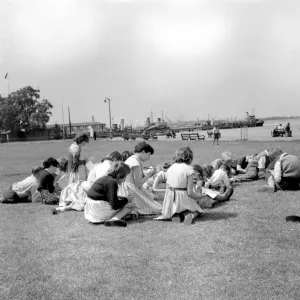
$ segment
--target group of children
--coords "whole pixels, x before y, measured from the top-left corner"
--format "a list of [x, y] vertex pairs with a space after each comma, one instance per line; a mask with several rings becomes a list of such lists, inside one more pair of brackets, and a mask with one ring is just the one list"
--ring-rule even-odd
[[[126, 220], [136, 218], [140, 215], [159, 215], [153, 220], [178, 220], [187, 225], [192, 224], [195, 218], [203, 213], [203, 209], [210, 208], [217, 203], [229, 200], [233, 193], [233, 183], [253, 180], [272, 177], [272, 171], [278, 160], [282, 163], [285, 157], [280, 149], [267, 149], [258, 154], [243, 156], [234, 161], [229, 152], [222, 153], [222, 158], [216, 160], [210, 164], [203, 165], [193, 164], [193, 151], [188, 147], [183, 147], [176, 150], [172, 163], [166, 163], [161, 166], [146, 168], [142, 165], [155, 153], [153, 147], [145, 142], [141, 142], [136, 145], [133, 152], [127, 151], [120, 153], [116, 151], [107, 154], [100, 163], [94, 164], [89, 160], [81, 158], [81, 148], [90, 140], [86, 134], [80, 134], [75, 139], [69, 150], [69, 157], [56, 159], [52, 157], [43, 162], [43, 167], [34, 167], [31, 176], [20, 182], [13, 184], [3, 195], [2, 203], [31, 202], [41, 202], [47, 204], [60, 204], [53, 209], [53, 215], [71, 210], [84, 211], [84, 216], [90, 223], [102, 223], [106, 226], [127, 226]], [[291, 162], [294, 162], [293, 158], [289, 158], [289, 171], [291, 171]], [[84, 170], [84, 181], [80, 176], [80, 170]], [[298, 188], [300, 175], [300, 162], [299, 163], [299, 169]], [[279, 182], [275, 187], [280, 186]]]

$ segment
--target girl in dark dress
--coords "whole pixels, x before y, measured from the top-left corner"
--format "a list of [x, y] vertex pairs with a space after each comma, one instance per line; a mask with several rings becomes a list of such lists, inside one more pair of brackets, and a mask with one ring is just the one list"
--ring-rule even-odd
[[59, 200], [59, 195], [55, 192], [55, 188], [54, 184], [55, 174], [59, 165], [59, 163], [55, 158], [51, 157], [42, 163], [45, 169], [40, 172], [39, 175], [39, 185], [38, 190], [40, 193], [36, 200], [37, 202], [41, 202], [45, 204], [57, 204]]
[[129, 166], [122, 162], [114, 162], [108, 171], [107, 176], [104, 176], [96, 180], [88, 191], [86, 204], [84, 208], [84, 214], [86, 219], [92, 223], [103, 223], [107, 226], [114, 226], [125, 227], [128, 225], [122, 219], [131, 212], [135, 208], [132, 204], [133, 196], [122, 197], [118, 196], [118, 185], [122, 184], [130, 172]]

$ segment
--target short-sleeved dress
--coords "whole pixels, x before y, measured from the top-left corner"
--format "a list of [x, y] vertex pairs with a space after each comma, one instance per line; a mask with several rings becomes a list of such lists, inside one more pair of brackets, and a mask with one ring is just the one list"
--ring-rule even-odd
[[162, 211], [162, 215], [155, 219], [163, 219], [167, 219], [171, 218], [174, 214], [186, 211], [196, 212], [203, 213], [201, 208], [194, 199], [190, 198], [187, 193], [187, 188], [188, 178], [194, 174], [194, 171], [192, 167], [186, 164], [182, 163], [175, 163], [168, 169], [167, 174], [167, 188], [164, 199]]
[[[85, 172], [85, 166], [79, 166], [78, 163], [80, 159], [81, 149], [77, 144], [78, 143], [74, 143], [70, 146], [69, 151], [69, 165], [71, 162], [72, 167], [70, 171], [69, 182], [68, 181], [69, 184], [82, 180], [85, 175], [80, 174], [82, 173]], [[82, 171], [81, 169], [79, 173], [79, 167], [81, 167]], [[75, 161], [75, 163], [72, 162]], [[84, 180], [86, 179], [85, 177]]]
[[126, 177], [126, 181], [120, 186], [119, 191], [119, 195], [126, 197], [128, 195], [134, 196], [134, 199], [132, 203], [135, 206], [135, 210], [140, 214], [144, 215], [161, 214], [162, 206], [159, 202], [155, 201], [149, 191], [142, 187], [138, 187], [135, 182], [133, 176], [133, 167], [139, 167], [143, 178], [143, 170], [141, 161], [134, 155], [130, 157], [124, 162], [131, 168], [131, 173]]

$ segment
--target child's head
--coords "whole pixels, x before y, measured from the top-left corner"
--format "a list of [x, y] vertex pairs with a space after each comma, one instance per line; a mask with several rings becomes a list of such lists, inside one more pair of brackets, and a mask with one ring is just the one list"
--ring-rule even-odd
[[211, 177], [212, 177], [214, 170], [213, 166], [212, 166], [209, 164], [204, 164], [202, 167], [203, 172], [203, 176], [206, 180], [207, 177], [207, 179]]
[[122, 161], [122, 157], [120, 153], [121, 152], [116, 151], [112, 151], [114, 152], [109, 153], [104, 157], [102, 161], [108, 160], [111, 161], [115, 162], [120, 161]]
[[175, 163], [183, 163], [188, 164], [188, 165], [192, 163], [193, 159], [193, 153], [191, 149], [187, 146], [185, 147], [184, 147], [177, 149], [173, 158]]
[[222, 165], [220, 167], [221, 171], [222, 170], [227, 174], [229, 174], [230, 170], [230, 166], [226, 163], [222, 163]]
[[85, 133], [81, 133], [77, 135], [74, 139], [74, 140], [77, 144], [78, 145], [83, 146], [87, 143], [89, 142], [89, 138], [87, 134]]
[[125, 162], [128, 158], [134, 154], [132, 151], [124, 151], [121, 153], [122, 159], [122, 161]]
[[46, 170], [46, 168], [50, 168], [52, 166], [56, 168], [57, 168], [59, 164], [58, 162], [55, 158], [51, 157], [49, 158], [43, 162], [43, 166]]
[[117, 181], [118, 183], [119, 184], [125, 181], [127, 175], [130, 174], [131, 171], [129, 166], [123, 162], [114, 162], [109, 169], [107, 175], [109, 175]]
[[59, 164], [57, 168], [59, 171], [63, 172], [67, 172], [68, 166], [68, 161], [65, 157], [61, 157], [57, 159], [57, 160]]
[[137, 144], [134, 149], [134, 153], [138, 154], [141, 161], [146, 161], [150, 158], [151, 157], [149, 156], [154, 154], [154, 150], [152, 146], [145, 142], [141, 142]]
[[202, 167], [198, 164], [194, 164], [196, 165], [193, 165], [193, 169], [195, 174], [196, 179], [198, 180], [202, 180], [203, 176], [203, 171]]
[[34, 166], [32, 169], [32, 175], [38, 179], [39, 174], [43, 169], [44, 171], [44, 168], [40, 166]]
[[171, 165], [172, 164], [167, 162], [163, 164], [162, 169], [165, 173], [170, 167]]
[[141, 142], [137, 144], [134, 149], [134, 153], [140, 153], [144, 151], [146, 153], [151, 153], [152, 156], [154, 154], [154, 150], [152, 146], [145, 142]]

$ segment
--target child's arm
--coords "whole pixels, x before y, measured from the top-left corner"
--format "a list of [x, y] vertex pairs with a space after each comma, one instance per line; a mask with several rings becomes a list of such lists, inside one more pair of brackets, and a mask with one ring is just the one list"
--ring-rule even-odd
[[152, 190], [156, 192], [162, 192], [166, 191], [166, 189], [162, 189], [158, 188], [158, 186], [161, 182], [162, 181], [161, 174], [158, 174], [155, 178], [153, 185]]
[[106, 191], [106, 195], [110, 204], [112, 208], [112, 209], [117, 210], [125, 206], [128, 202], [127, 198], [124, 197], [120, 198], [119, 198], [117, 194], [118, 188], [118, 184], [114, 181], [112, 181], [107, 183]]
[[156, 173], [156, 169], [154, 169], [150, 171], [143, 177], [143, 173], [142, 175], [141, 170], [138, 166], [134, 166], [133, 168], [132, 166], [133, 178], [135, 183], [138, 187], [142, 187], [144, 183]]
[[197, 201], [198, 200], [202, 199], [203, 197], [204, 199], [204, 195], [196, 193], [195, 192], [193, 188], [194, 188], [194, 182], [193, 184], [194, 178], [194, 174], [193, 174], [188, 177], [187, 189], [187, 193], [189, 197]]

